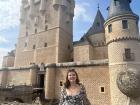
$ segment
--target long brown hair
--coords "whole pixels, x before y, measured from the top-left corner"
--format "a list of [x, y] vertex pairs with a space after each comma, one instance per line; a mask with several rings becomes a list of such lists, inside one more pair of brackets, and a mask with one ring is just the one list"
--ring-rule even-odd
[[67, 88], [67, 90], [70, 86], [71, 85], [69, 80], [68, 79], [68, 75], [70, 72], [74, 72], [76, 75], [76, 84], [79, 84], [80, 80], [79, 82], [79, 78], [77, 72], [76, 73], [75, 69], [69, 69], [67, 73], [66, 80], [64, 84], [65, 88]]

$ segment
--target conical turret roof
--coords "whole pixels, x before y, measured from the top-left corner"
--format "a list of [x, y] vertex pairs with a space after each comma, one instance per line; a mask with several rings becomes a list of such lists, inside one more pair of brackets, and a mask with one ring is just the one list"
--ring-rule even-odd
[[109, 9], [108, 7], [109, 13], [108, 19], [109, 18], [110, 18], [114, 16], [125, 14], [134, 14], [131, 9], [130, 6], [131, 0], [111, 0], [111, 3]]
[[101, 33], [105, 32], [104, 27], [104, 22], [105, 22], [104, 18], [101, 13], [99, 9], [98, 9], [95, 19], [92, 26], [91, 27], [86, 34], [87, 35], [91, 35], [99, 33]]

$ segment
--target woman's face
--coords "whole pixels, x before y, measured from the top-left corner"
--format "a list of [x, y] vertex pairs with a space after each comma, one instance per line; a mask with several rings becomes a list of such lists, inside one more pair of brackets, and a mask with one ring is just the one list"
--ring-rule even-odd
[[76, 77], [77, 79], [75, 72], [69, 72], [68, 75], [68, 79], [70, 83], [75, 83], [76, 81]]

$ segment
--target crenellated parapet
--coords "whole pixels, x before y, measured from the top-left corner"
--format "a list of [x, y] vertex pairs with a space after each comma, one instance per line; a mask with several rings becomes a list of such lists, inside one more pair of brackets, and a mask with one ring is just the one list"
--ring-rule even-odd
[[55, 8], [59, 8], [57, 7], [61, 6], [65, 8], [67, 8], [68, 2], [67, 4], [67, 0], [53, 0], [53, 7]]
[[33, 34], [37, 32], [45, 31], [45, 28], [48, 23], [50, 24], [51, 20], [49, 17], [50, 15], [50, 9], [52, 5], [51, 4], [50, 5], [51, 1], [45, 0], [23, 0], [22, 3], [20, 10], [20, 18], [21, 28], [20, 33], [25, 36], [25, 35], [28, 31], [28, 34]]
[[40, 5], [40, 6], [39, 10], [42, 15], [44, 14], [46, 10], [46, 6], [47, 0], [41, 0]]
[[30, 10], [29, 11], [29, 15], [31, 18], [32, 20], [35, 16], [35, 9], [34, 0], [29, 0]]
[[74, 15], [75, 1], [73, 0], [53, 0], [53, 7], [56, 9], [60, 8], [59, 7], [63, 8], [63, 11], [66, 11], [67, 16], [66, 19], [67, 24], [68, 23], [73, 19]]
[[[55, 21], [59, 21], [59, 17], [57, 18], [53, 18], [56, 20], [54, 21], [52, 21], [52, 18], [49, 17], [56, 17], [57, 13], [54, 14], [54, 12], [58, 12], [62, 11], [64, 13], [60, 14], [66, 15], [65, 18], [66, 23], [68, 23], [72, 22], [74, 15], [75, 1], [73, 0], [42, 0], [22, 0], [22, 3], [20, 11], [20, 22], [22, 27], [21, 34], [25, 34], [28, 30], [28, 33], [32, 33], [30, 34], [36, 33], [35, 29], [36, 30], [37, 28], [37, 32], [38, 32], [45, 31], [44, 29], [48, 29], [45, 27], [48, 27], [48, 24], [52, 24], [52, 25], [57, 23]], [[58, 10], [59, 7], [63, 8], [60, 10]], [[63, 20], [61, 15], [60, 21], [62, 19]], [[29, 32], [30, 31], [32, 32]]]
[[[74, 0], [23, 0], [22, 3], [21, 7], [20, 24], [20, 32], [19, 40], [17, 46], [17, 50], [15, 60], [15, 66], [24, 65], [29, 65], [31, 61], [32, 62], [38, 63], [45, 62], [45, 63], [52, 62], [69, 61], [71, 61], [69, 57], [71, 53], [72, 46], [73, 20], [75, 3]], [[50, 55], [53, 51], [54, 56], [50, 56]], [[24, 57], [24, 55], [28, 55], [28, 57]], [[22, 60], [25, 59], [27, 60]]]
[[111, 43], [116, 42], [128, 40], [134, 40], [140, 42], [140, 37], [119, 37], [114, 39], [107, 41], [109, 42], [106, 42], [107, 45]]
[[20, 20], [22, 24], [25, 20], [25, 11], [24, 7], [26, 3], [26, 1], [24, 0], [22, 0], [22, 4], [20, 10]]

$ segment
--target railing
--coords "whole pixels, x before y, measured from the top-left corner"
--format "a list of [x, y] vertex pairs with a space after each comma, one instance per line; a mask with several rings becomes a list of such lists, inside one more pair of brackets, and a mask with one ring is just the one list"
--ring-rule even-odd
[[126, 54], [125, 52], [123, 55], [123, 61], [134, 61], [135, 59], [134, 53]]

